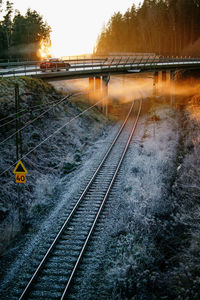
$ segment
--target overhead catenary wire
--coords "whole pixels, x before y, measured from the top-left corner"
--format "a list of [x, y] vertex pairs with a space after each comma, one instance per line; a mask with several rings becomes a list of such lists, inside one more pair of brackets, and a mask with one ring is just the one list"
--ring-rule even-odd
[[[27, 156], [38, 148], [44, 143], [59, 132], [66, 126], [73, 121], [78, 118], [86, 112], [99, 104], [102, 101], [98, 101], [98, 102], [94, 104], [77, 115], [68, 121], [67, 122], [57, 129], [51, 134], [44, 139], [44, 140], [34, 147], [20, 158], [22, 160], [27, 157]], [[2, 172], [1, 171], [0, 176], [4, 174], [17, 164], [18, 161], [15, 161], [15, 162]]]
[[[7, 119], [17, 115], [17, 114], [33, 108], [38, 107], [44, 106], [48, 106], [52, 104], [52, 105], [57, 102], [52, 102], [51, 104], [50, 102], [48, 103], [39, 104], [32, 106], [28, 107], [20, 110], [16, 113], [11, 114], [1, 119], [0, 118], [0, 122], [1, 122]], [[58, 102], [60, 101], [59, 99]], [[72, 93], [71, 95], [73, 95]]]
[[[21, 114], [20, 110], [18, 113], [15, 114], [20, 114], [20, 117], [22, 117], [30, 113], [33, 113], [40, 110], [45, 108], [46, 107], [51, 107], [52, 106], [61, 100], [58, 100], [58, 101], [47, 104], [43, 104], [39, 105], [31, 106], [23, 110], [23, 111], [26, 110], [26, 112], [22, 114]], [[0, 128], [5, 126], [17, 120], [19, 118], [15, 118], [7, 122], [0, 125]], [[46, 106], [44, 107], [41, 107], [33, 110], [32, 109], [32, 108], [37, 107], [39, 106]]]
[[[17, 114], [25, 111], [29, 109], [30, 108], [25, 108], [20, 110], [16, 113], [14, 113], [9, 115], [5, 117], [0, 119], [0, 123], [1, 122], [7, 119], [17, 115]], [[37, 105], [31, 106], [31, 108], [34, 108], [35, 107], [47, 105], [48, 104], [39, 104]]]
[[0, 118], [0, 122], [7, 119], [12, 117], [13, 116], [17, 115], [17, 114], [22, 112], [26, 110], [27, 109], [23, 109], [21, 110], [17, 113], [14, 113], [1, 119]]
[[[33, 112], [34, 113], [37, 111], [42, 111], [40, 110], [44, 108], [38, 108], [34, 110], [26, 109], [28, 110], [30, 110], [23, 114], [20, 114], [20, 117], [24, 117], [24, 116]], [[7, 125], [12, 123], [18, 119], [18, 118], [19, 117], [15, 118], [1, 125], [0, 124], [0, 128], [1, 128]]]
[[30, 125], [41, 117], [49, 111], [54, 107], [62, 102], [71, 96], [70, 94], [69, 96], [67, 96], [63, 98], [58, 102], [53, 105], [45, 111], [38, 116], [32, 120], [31, 120], [26, 123], [25, 124], [24, 126], [17, 131], [12, 134], [2, 141], [1, 140], [0, 145], [4, 144], [5, 142], [17, 134]]

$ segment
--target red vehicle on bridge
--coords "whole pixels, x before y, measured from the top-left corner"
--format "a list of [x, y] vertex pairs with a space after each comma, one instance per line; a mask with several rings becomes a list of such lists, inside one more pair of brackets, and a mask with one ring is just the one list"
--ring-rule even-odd
[[60, 71], [60, 70], [65, 68], [67, 72], [69, 70], [70, 66], [70, 64], [64, 61], [57, 58], [50, 58], [46, 60], [41, 62], [40, 64], [40, 68], [42, 72], [44, 72], [48, 70], [55, 71]]

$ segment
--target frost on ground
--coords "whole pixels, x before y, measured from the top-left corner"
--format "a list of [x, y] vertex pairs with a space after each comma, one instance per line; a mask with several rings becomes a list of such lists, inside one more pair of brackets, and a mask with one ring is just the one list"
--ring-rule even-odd
[[[182, 111], [165, 103], [164, 99], [146, 99], [143, 108], [143, 113], [116, 182], [105, 210], [105, 214], [100, 225], [103, 229], [100, 234], [96, 234], [89, 247], [85, 259], [88, 263], [83, 272], [83, 278], [79, 279], [75, 299], [189, 299], [199, 299], [200, 270], [199, 259], [200, 238], [199, 221], [199, 165], [199, 97], [192, 100]], [[59, 138], [53, 139], [53, 143], [42, 148], [39, 157], [33, 156], [25, 163], [33, 172], [37, 187], [34, 191], [34, 201], [31, 205], [31, 214], [41, 219], [47, 211], [47, 218], [44, 224], [44, 230], [36, 235], [30, 232], [31, 242], [27, 248], [20, 253], [4, 280], [4, 299], [10, 299], [16, 287], [10, 290], [9, 282], [15, 282], [13, 278], [18, 279], [19, 285], [24, 272], [22, 266], [26, 265], [27, 273], [31, 272], [30, 262], [35, 251], [35, 258], [43, 237], [48, 237], [60, 218], [60, 214], [80, 192], [86, 183], [85, 179], [100, 159], [117, 127], [111, 129], [111, 138], [102, 130], [107, 123], [97, 112], [93, 114], [83, 118], [61, 134], [67, 141], [67, 146], [63, 144]], [[85, 105], [81, 104], [77, 106], [70, 102], [64, 110], [63, 120], [60, 116], [63, 109], [49, 116], [36, 133], [43, 138], [43, 128], [47, 128], [50, 134], [52, 127], [58, 126], [69, 117], [82, 110]], [[32, 218], [29, 227], [35, 230], [42, 224], [41, 220], [37, 221]], [[92, 121], [94, 132], [87, 132]], [[48, 217], [50, 207], [54, 208]], [[94, 136], [99, 138], [94, 144]], [[49, 157], [46, 156], [45, 151], [49, 152]], [[54, 180], [56, 174], [59, 180]], [[55, 165], [50, 164], [55, 160]]]
[[[15, 182], [15, 177], [13, 171], [16, 160], [15, 131], [15, 83], [19, 84], [20, 101], [21, 119], [21, 127], [26, 126], [27, 122], [32, 121], [48, 109], [47, 113], [26, 127], [22, 132], [22, 148], [24, 155], [72, 118], [80, 113], [90, 105], [80, 100], [85, 96], [78, 96], [66, 99], [59, 104], [54, 106], [53, 105], [65, 97], [59, 93], [50, 85], [39, 80], [24, 77], [14, 79], [2, 79], [0, 83], [0, 141], [5, 140], [9, 135], [14, 134], [12, 138], [0, 144], [0, 173], [12, 166], [9, 171], [5, 173], [1, 176], [0, 202], [0, 252], [2, 253], [9, 244], [20, 231], [26, 232], [33, 227], [38, 218], [43, 218], [53, 206], [57, 200], [60, 192], [59, 183], [64, 178], [80, 168], [85, 154], [90, 146], [105, 133], [104, 130], [109, 121], [95, 108], [82, 115], [60, 131], [37, 149], [24, 158], [23, 162], [28, 172], [26, 185], [17, 186]], [[12, 117], [6, 118], [9, 114]]]
[[199, 128], [187, 111], [182, 112], [164, 104], [154, 103], [146, 115], [140, 120], [135, 137], [127, 154], [126, 161], [122, 168], [119, 181], [115, 185], [115, 191], [111, 194], [108, 217], [108, 221], [104, 223], [104, 231], [97, 241], [93, 241], [88, 255], [92, 261], [84, 272], [85, 279], [80, 285], [77, 299], [186, 299], [199, 299], [200, 295], [199, 288], [200, 279], [199, 256], [200, 237], [199, 222]]

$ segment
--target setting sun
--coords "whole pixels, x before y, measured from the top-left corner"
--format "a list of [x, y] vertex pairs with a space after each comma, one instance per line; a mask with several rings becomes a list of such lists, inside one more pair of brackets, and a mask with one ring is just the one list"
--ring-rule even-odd
[[117, 300], [132, 299], [200, 299], [200, 262], [200, 102], [200, 0], [60, 0], [56, 1], [42, 0], [0, 0], [0, 222], [0, 300], [52, 299]]
[[53, 52], [52, 50], [51, 43], [52, 42], [48, 41], [41, 40], [40, 44], [39, 55], [42, 58], [50, 57], [53, 56]]
[[[88, 0], [84, 1], [76, 0], [70, 2], [62, 0], [55, 2], [35, 0], [26, 1], [22, 0], [14, 0], [14, 8], [19, 10], [21, 13], [25, 14], [28, 8], [35, 10], [42, 15], [44, 19], [52, 29], [51, 36], [52, 47], [50, 52], [53, 56], [57, 57], [83, 54], [88, 53], [92, 53], [99, 33], [100, 34], [102, 27], [106, 24], [113, 13], [120, 11], [123, 13], [134, 4], [137, 5], [142, 1], [136, 0], [126, 0], [118, 2], [113, 0], [111, 1], [96, 1]], [[42, 46], [41, 56], [45, 56], [46, 50], [45, 52]]]

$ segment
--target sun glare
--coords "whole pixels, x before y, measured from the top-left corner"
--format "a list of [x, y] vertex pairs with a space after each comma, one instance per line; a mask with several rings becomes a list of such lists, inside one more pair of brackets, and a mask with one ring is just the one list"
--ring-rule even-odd
[[51, 57], [52, 55], [52, 50], [51, 43], [52, 42], [48, 41], [41, 40], [40, 45], [39, 53], [39, 57], [43, 59], [44, 58]]
[[52, 44], [51, 48], [52, 54], [54, 57], [58, 57], [83, 55], [90, 52], [91, 54], [93, 51], [92, 46], [91, 44], [88, 48], [88, 43], [82, 39], [76, 37], [76, 35], [75, 34], [73, 38], [73, 33], [68, 33], [68, 36], [66, 40], [61, 37], [61, 33], [56, 32], [52, 32], [51, 37]]
[[138, 3], [140, 0], [107, 1], [105, 0], [98, 1], [88, 0], [81, 1], [77, 0], [72, 1], [60, 0], [55, 4], [54, 2], [46, 0], [14, 0], [14, 9], [19, 10], [22, 14], [26, 14], [27, 9], [36, 10], [43, 18], [52, 29], [51, 38], [52, 45], [51, 50], [46, 51], [47, 47], [42, 45], [39, 55], [42, 59], [50, 54], [54, 57], [57, 57], [83, 55], [88, 53], [92, 53], [96, 43], [97, 38], [100, 33], [103, 26], [115, 12], [120, 11], [123, 13], [134, 3]]

